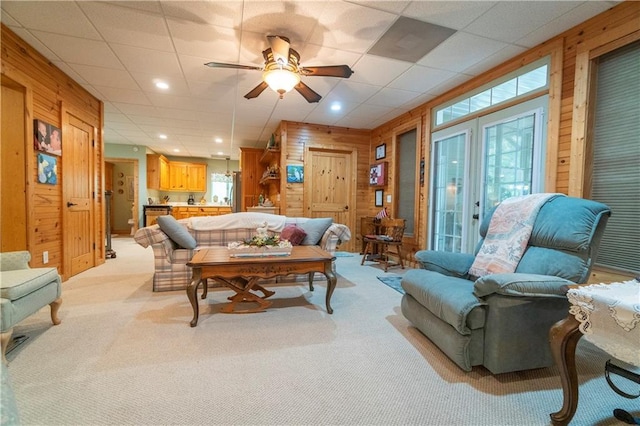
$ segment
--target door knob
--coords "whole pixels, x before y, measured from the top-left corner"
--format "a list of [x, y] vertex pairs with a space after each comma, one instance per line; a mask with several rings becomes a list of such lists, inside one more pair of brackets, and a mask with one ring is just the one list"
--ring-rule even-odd
[[478, 220], [480, 218], [479, 215], [480, 214], [473, 214], [472, 217], [474, 220]]
[[68, 202], [67, 203], [67, 207], [70, 207], [78, 205], [76, 203]]

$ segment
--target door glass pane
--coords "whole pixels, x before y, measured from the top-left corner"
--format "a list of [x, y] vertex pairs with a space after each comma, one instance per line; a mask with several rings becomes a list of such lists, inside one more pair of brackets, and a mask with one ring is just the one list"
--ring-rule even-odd
[[533, 152], [535, 132], [535, 114], [532, 114], [484, 127], [484, 184], [481, 204], [482, 208], [481, 219], [493, 207], [506, 198], [528, 194], [532, 193], [533, 175]]
[[431, 249], [453, 252], [462, 252], [463, 246], [463, 205], [465, 184], [464, 179], [465, 166], [466, 162], [465, 151], [467, 133], [462, 133], [434, 142], [432, 190], [433, 197], [432, 202], [432, 218], [433, 228], [431, 244]]

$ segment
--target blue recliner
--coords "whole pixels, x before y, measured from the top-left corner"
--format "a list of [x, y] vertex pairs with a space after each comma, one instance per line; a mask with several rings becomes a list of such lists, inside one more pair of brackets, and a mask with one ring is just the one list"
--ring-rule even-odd
[[[567, 285], [587, 282], [611, 210], [605, 205], [591, 200], [556, 195], [542, 205], [536, 217], [527, 247], [514, 273], [493, 274], [474, 279], [468, 272], [481, 245], [481, 239], [474, 254], [454, 253], [423, 250], [415, 253], [421, 269], [410, 270], [403, 277], [402, 286], [405, 291], [401, 305], [403, 315], [463, 370], [470, 371], [473, 366], [482, 365], [495, 374], [550, 366], [554, 364], [548, 340], [549, 330], [553, 324], [567, 316], [569, 304], [566, 297]], [[480, 230], [482, 240], [486, 237], [494, 209], [483, 220]]]

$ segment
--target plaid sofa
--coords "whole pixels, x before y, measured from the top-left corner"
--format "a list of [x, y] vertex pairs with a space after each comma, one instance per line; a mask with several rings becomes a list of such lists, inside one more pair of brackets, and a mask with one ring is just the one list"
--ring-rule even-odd
[[[186, 265], [196, 251], [207, 247], [218, 246], [226, 246], [230, 242], [240, 241], [255, 236], [256, 228], [201, 230], [194, 230], [188, 227], [188, 219], [182, 219], [177, 221], [184, 225], [187, 230], [195, 239], [198, 246], [193, 250], [181, 248], [163, 232], [157, 224], [139, 229], [134, 236], [134, 240], [143, 247], [153, 247], [155, 270], [153, 278], [153, 292], [176, 290], [184, 290], [191, 280], [192, 274], [191, 268]], [[332, 253], [341, 241], [348, 241], [351, 237], [349, 228], [345, 225], [333, 223], [325, 232], [320, 241], [319, 246], [325, 250]], [[304, 223], [308, 218], [287, 218], [284, 225]]]

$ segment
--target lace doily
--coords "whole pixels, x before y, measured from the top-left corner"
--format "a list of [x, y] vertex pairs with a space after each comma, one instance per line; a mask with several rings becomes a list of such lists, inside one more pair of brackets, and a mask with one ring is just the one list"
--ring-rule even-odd
[[640, 282], [633, 280], [624, 282], [608, 284], [597, 284], [568, 290], [567, 296], [571, 305], [569, 311], [580, 323], [579, 328], [587, 340], [616, 358], [636, 366], [640, 366]]

